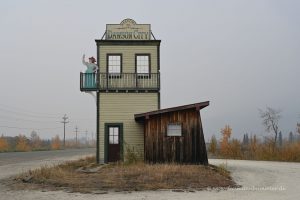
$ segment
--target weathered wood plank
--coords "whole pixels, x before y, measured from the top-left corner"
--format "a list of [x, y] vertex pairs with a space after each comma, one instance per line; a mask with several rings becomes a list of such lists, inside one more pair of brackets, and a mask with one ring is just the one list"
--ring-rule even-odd
[[[184, 110], [165, 113], [158, 115], [150, 116], [149, 120], [145, 120], [145, 161], [152, 163], [173, 162], [184, 163], [191, 163], [208, 164], [204, 138], [200, 114], [199, 110], [193, 109], [188, 110]], [[167, 127], [169, 123], [182, 123], [182, 136], [172, 137], [167, 136]]]

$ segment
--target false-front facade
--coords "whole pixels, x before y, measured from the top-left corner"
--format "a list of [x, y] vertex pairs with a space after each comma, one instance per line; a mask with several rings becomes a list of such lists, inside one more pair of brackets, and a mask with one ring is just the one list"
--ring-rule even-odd
[[86, 92], [96, 92], [97, 100], [97, 161], [101, 163], [106, 162], [111, 162], [120, 160], [124, 160], [125, 148], [131, 148], [135, 150], [137, 154], [144, 158], [145, 146], [144, 123], [136, 121], [135, 114], [144, 113], [160, 109], [160, 45], [161, 41], [155, 39], [151, 31], [150, 24], [138, 24], [134, 21], [130, 19], [125, 19], [119, 24], [107, 24], [105, 35], [101, 39], [96, 40], [97, 50], [97, 61], [98, 69], [96, 73], [81, 73], [80, 78], [80, 90]]

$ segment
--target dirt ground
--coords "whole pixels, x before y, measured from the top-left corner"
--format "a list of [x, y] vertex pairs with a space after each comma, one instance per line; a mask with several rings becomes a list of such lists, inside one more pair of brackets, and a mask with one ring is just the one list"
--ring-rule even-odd
[[[297, 199], [299, 198], [300, 173], [300, 163], [271, 162], [263, 161], [226, 160], [216, 159], [211, 159], [208, 161], [212, 164], [218, 165], [222, 163], [227, 163], [229, 169], [232, 173], [233, 178], [238, 184], [242, 185], [242, 188], [227, 190], [218, 189], [192, 192], [174, 192], [169, 190], [163, 191], [133, 192], [109, 192], [105, 194], [90, 194], [70, 193], [67, 191], [34, 191], [30, 190], [14, 191], [0, 184], [0, 199], [7, 200], [13, 199], [14, 200], [30, 200], [34, 199], [47, 200], [57, 200], [61, 199], [68, 200], [79, 200], [88, 199], [92, 200], [101, 199], [107, 199], [105, 200], [116, 199], [126, 200], [133, 199], [152, 199], [159, 200], [170, 199], [174, 200], [181, 199], [191, 199], [189, 200], [208, 199], [214, 200], [223, 199], [239, 199], [243, 200], [264, 199], [268, 200]], [[50, 159], [47, 160], [35, 161], [19, 164], [21, 163], [0, 166], [0, 179], [9, 175], [19, 173], [27, 169], [49, 163], [57, 162]], [[64, 158], [60, 158], [60, 163]], [[70, 159], [70, 157], [64, 159], [66, 160]]]
[[46, 166], [35, 170], [31, 170], [27, 172], [8, 179], [3, 180], [5, 184], [16, 190], [33, 189], [39, 190], [43, 189], [52, 190], [64, 190], [83, 193], [104, 193], [107, 191], [147, 191], [167, 189], [179, 192], [203, 190], [209, 188], [227, 188], [238, 187], [232, 179], [229, 172], [225, 168], [211, 165], [207, 166], [199, 165], [158, 164], [153, 165], [140, 162], [131, 164], [121, 163], [117, 163], [106, 165], [97, 165], [94, 157], [87, 157], [87, 158], [65, 163], [55, 166], [50, 167]]

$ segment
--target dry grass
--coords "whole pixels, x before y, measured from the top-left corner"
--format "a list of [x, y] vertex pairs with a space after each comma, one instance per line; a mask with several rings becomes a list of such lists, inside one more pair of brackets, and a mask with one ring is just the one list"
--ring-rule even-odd
[[227, 169], [227, 160], [226, 163], [221, 163], [223, 164], [218, 165], [218, 167], [214, 166], [212, 166], [214, 169], [222, 175], [230, 179], [231, 177], [230, 178], [230, 173]]
[[166, 164], [154, 164], [154, 165], [139, 163], [128, 165], [122, 163], [112, 164], [104, 166], [98, 171], [95, 173], [90, 173], [78, 172], [78, 169], [91, 169], [97, 166], [93, 157], [50, 167], [45, 166], [39, 169], [30, 171], [15, 178], [11, 185], [17, 189], [39, 188], [56, 189], [67, 189], [74, 192], [91, 192], [100, 190], [111, 191], [129, 191], [148, 190], [169, 189], [200, 190], [208, 188], [223, 187], [235, 187], [236, 185], [225, 168], [221, 168], [214, 166], [190, 165]]
[[232, 159], [256, 160], [275, 161], [296, 162], [300, 162], [300, 141], [294, 142], [293, 143], [285, 142], [281, 146], [277, 145], [272, 141], [262, 143], [258, 143], [246, 145], [242, 145], [236, 140], [231, 140], [234, 142], [229, 143], [226, 149], [226, 153], [222, 152], [219, 148], [211, 154], [213, 155], [209, 154], [209, 157]]
[[258, 160], [268, 160], [285, 161], [296, 162], [300, 162], [300, 142], [296, 142], [294, 143], [288, 143], [284, 144], [280, 147], [278, 147], [274, 148], [274, 145], [269, 143], [259, 145], [254, 155], [254, 158]]

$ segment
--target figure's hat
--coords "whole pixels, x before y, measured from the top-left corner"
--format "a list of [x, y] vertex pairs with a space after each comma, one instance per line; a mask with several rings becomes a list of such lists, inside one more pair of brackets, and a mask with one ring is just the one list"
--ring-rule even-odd
[[89, 60], [93, 61], [91, 62], [96, 62], [96, 59], [94, 57], [90, 57]]

